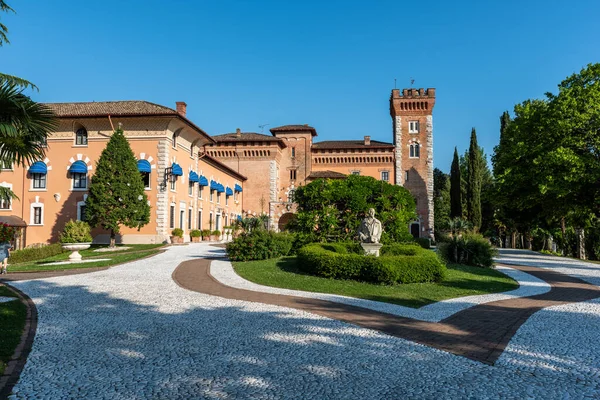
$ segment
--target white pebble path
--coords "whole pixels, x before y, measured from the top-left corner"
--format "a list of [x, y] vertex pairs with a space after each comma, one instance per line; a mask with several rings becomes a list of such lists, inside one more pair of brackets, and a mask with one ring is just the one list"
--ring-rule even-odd
[[[170, 248], [163, 254], [100, 272], [14, 283], [32, 298], [38, 307], [39, 325], [32, 351], [11, 399], [190, 399], [194, 398], [223, 399], [350, 399], [541, 398], [550, 399], [597, 397], [600, 392], [600, 345], [592, 344], [600, 327], [600, 310], [596, 301], [559, 308], [559, 317], [547, 319], [542, 311], [525, 323], [497, 364], [493, 367], [401, 339], [297, 310], [221, 298], [188, 291], [176, 285], [171, 278], [172, 271], [183, 261], [219, 252], [203, 244]], [[561, 334], [550, 333], [557, 326]], [[530, 333], [525, 337], [519, 334], [525, 330]]]

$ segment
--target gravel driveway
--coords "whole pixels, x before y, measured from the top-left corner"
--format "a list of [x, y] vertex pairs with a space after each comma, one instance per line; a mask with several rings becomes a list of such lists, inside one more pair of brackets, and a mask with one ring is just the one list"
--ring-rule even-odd
[[[238, 398], [269, 399], [542, 398], [600, 398], [600, 300], [548, 308], [536, 313], [518, 331], [495, 366], [490, 366], [404, 340], [293, 309], [219, 298], [185, 290], [174, 283], [170, 275], [181, 261], [216, 254], [222, 250], [202, 244], [172, 247], [162, 254], [100, 272], [12, 283], [32, 298], [38, 307], [39, 323], [34, 345], [12, 399], [61, 399], [66, 398], [111, 399]], [[576, 263], [574, 273], [594, 284], [600, 281], [600, 265]], [[526, 252], [505, 255], [525, 262], [547, 264], [553, 269], [555, 262]]]

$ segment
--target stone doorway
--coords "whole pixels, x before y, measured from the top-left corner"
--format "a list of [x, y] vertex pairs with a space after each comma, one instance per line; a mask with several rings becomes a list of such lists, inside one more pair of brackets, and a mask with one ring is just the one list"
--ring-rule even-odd
[[295, 219], [295, 214], [293, 213], [284, 213], [280, 218], [278, 222], [278, 229], [280, 232], [286, 230], [286, 225], [294, 219]]

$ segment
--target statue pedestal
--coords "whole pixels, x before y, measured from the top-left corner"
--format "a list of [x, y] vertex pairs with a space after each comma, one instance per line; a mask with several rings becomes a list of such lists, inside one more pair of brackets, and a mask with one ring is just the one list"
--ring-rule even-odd
[[379, 257], [379, 253], [382, 246], [382, 244], [378, 243], [360, 243], [360, 244], [363, 249], [365, 253], [365, 255], [373, 255], [377, 257]]

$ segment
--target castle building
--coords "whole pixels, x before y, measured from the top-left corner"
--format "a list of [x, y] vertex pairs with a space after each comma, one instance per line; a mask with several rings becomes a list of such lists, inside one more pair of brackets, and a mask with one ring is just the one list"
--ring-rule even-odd
[[[390, 111], [392, 119], [392, 143], [376, 141], [365, 135], [362, 140], [315, 141], [317, 130], [309, 125], [286, 125], [271, 129], [269, 134], [242, 131], [211, 136], [186, 117], [186, 103], [177, 101], [175, 109], [143, 101], [127, 101], [48, 104], [60, 121], [57, 131], [49, 134], [45, 158], [25, 167], [6, 165], [0, 167], [0, 185], [10, 188], [19, 197], [10, 202], [0, 202], [0, 221], [19, 227], [22, 233], [16, 241], [16, 248], [56, 241], [66, 222], [71, 219], [85, 220], [85, 204], [89, 182], [101, 153], [115, 128], [121, 126], [138, 161], [138, 169], [144, 181], [151, 209], [150, 223], [138, 230], [124, 227], [118, 240], [123, 243], [158, 243], [168, 241], [172, 229], [181, 227], [187, 240], [192, 229], [221, 230], [241, 217], [268, 214], [271, 229], [282, 230], [295, 214], [294, 192], [298, 187], [320, 178], [342, 179], [351, 174], [368, 176], [407, 188], [416, 199], [418, 219], [411, 224], [410, 231], [416, 237], [430, 237], [433, 227], [433, 126], [432, 113], [435, 102], [435, 89], [393, 89], [390, 99]], [[109, 242], [108, 233], [96, 228], [93, 233], [95, 242]]]
[[269, 214], [272, 229], [283, 229], [295, 213], [294, 194], [297, 187], [319, 178], [341, 179], [350, 174], [364, 175], [406, 187], [413, 195], [416, 201], [418, 218], [409, 228], [414, 237], [429, 237], [433, 232], [433, 129], [432, 111], [435, 104], [435, 89], [393, 89], [390, 99], [390, 108], [393, 130], [392, 135], [393, 141], [389, 143], [371, 140], [370, 136], [364, 136], [363, 140], [342, 140], [315, 142], [316, 129], [308, 125], [287, 125], [270, 129], [271, 135], [253, 132], [242, 132], [238, 128], [236, 132], [213, 136], [215, 142], [207, 146], [207, 153], [234, 170], [249, 177], [245, 187], [244, 213], [248, 215]]

